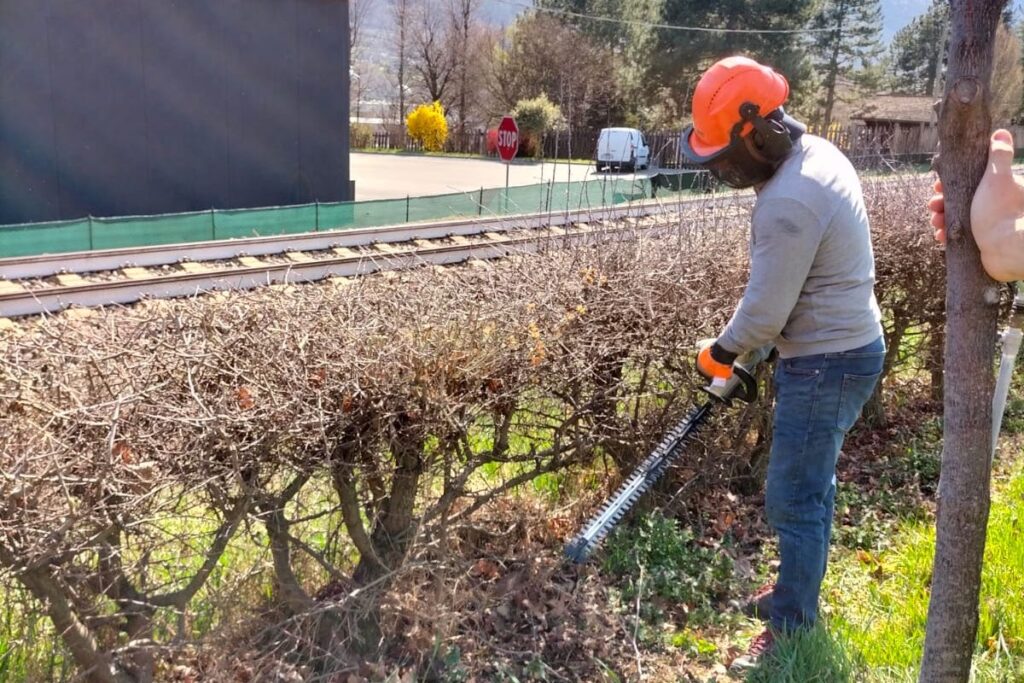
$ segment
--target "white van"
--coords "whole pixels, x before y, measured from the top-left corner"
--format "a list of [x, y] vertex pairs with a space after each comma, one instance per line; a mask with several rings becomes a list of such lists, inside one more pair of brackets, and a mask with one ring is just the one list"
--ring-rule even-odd
[[615, 127], [602, 129], [598, 140], [595, 164], [598, 172], [606, 168], [610, 171], [623, 170], [633, 171], [641, 169], [646, 169], [649, 165], [650, 151], [645, 138], [640, 130], [633, 128]]

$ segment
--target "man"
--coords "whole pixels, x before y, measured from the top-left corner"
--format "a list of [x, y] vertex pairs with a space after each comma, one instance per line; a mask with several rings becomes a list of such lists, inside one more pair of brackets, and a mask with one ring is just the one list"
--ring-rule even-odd
[[733, 188], [754, 187], [757, 197], [751, 219], [751, 275], [742, 299], [719, 339], [699, 352], [696, 366], [704, 375], [720, 382], [731, 375], [733, 360], [740, 354], [773, 343], [780, 357], [775, 373], [776, 398], [773, 436], [766, 485], [766, 516], [779, 538], [780, 568], [772, 590], [759, 601], [770, 625], [732, 665], [739, 670], [755, 667], [774, 647], [776, 635], [815, 623], [820, 587], [826, 568], [834, 505], [836, 463], [845, 435], [858, 418], [882, 371], [884, 352], [879, 309], [873, 293], [874, 265], [868, 220], [857, 175], [849, 161], [828, 141], [805, 134], [805, 127], [782, 111], [790, 89], [784, 76], [745, 57], [731, 57], [714, 64], [700, 79], [693, 97], [693, 123], [683, 134], [685, 156]]
[[[988, 166], [972, 200], [971, 211], [971, 230], [980, 251], [983, 267], [993, 279], [1004, 281], [1024, 280], [1024, 184], [1014, 176], [1011, 168], [1014, 154], [1014, 140], [1008, 131], [1000, 129], [991, 136]], [[928, 206], [932, 213], [931, 221], [938, 241], [945, 242], [944, 198], [941, 183], [936, 183], [937, 194], [931, 199]]]

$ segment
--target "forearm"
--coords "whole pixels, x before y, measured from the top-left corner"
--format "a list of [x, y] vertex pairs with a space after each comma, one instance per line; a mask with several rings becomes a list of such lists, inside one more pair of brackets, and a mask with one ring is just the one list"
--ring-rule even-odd
[[774, 342], [778, 337], [785, 325], [793, 302], [785, 301], [781, 307], [767, 305], [763, 302], [749, 303], [746, 297], [740, 304], [726, 328], [719, 337], [718, 342], [725, 350], [739, 355]]

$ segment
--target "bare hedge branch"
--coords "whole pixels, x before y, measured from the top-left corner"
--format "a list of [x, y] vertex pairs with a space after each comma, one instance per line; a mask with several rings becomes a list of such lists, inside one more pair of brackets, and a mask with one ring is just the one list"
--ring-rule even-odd
[[[0, 338], [0, 558], [7, 579], [21, 582], [46, 607], [84, 677], [92, 681], [147, 680], [182, 653], [181, 644], [207, 637], [232, 638], [247, 671], [325, 681], [357, 665], [359, 652], [422, 647], [422, 634], [450, 632], [470, 617], [446, 610], [415, 615], [413, 597], [445, 590], [465, 568], [458, 554], [516, 533], [489, 538], [478, 519], [532, 480], [612, 463], [609, 486], [690, 406], [693, 343], [720, 331], [746, 283], [749, 197], [688, 206], [674, 221], [624, 234], [595, 231], [592, 244], [511, 257], [482, 267], [426, 268], [357, 280], [145, 304], [79, 318], [65, 315], [38, 320]], [[934, 341], [942, 316], [941, 252], [929, 245], [923, 208], [928, 182], [907, 180], [867, 186], [877, 255], [878, 287], [891, 353], [887, 368], [912, 361], [927, 370], [941, 355], [902, 359], [897, 351], [912, 334]], [[768, 401], [724, 417], [677, 469], [710, 485], [755, 472], [770, 426]], [[569, 579], [552, 569], [533, 578], [564, 587]], [[250, 557], [248, 568], [226, 566], [228, 556]], [[580, 676], [594, 669], [580, 650]], [[188, 616], [211, 608], [198, 628]], [[584, 516], [587, 497], [571, 513]]]

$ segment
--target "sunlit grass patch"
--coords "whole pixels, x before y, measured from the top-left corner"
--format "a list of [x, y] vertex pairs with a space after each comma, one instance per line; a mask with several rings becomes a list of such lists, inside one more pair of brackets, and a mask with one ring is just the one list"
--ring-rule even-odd
[[750, 673], [747, 678], [748, 683], [847, 683], [858, 679], [848, 645], [824, 628], [818, 627], [807, 631], [798, 631], [780, 638], [774, 651], [758, 668]]
[[[849, 648], [861, 671], [859, 680], [886, 682], [915, 680], [923, 647], [934, 546], [934, 529], [931, 521], [910, 521], [894, 536], [890, 550], [875, 555], [862, 550], [837, 554], [825, 590], [830, 627]], [[1024, 525], [1024, 467], [1018, 465], [1008, 482], [996, 492], [990, 516], [980, 603], [980, 617], [975, 656], [975, 681], [1024, 681], [1024, 600], [1024, 545], [1020, 541]]]

